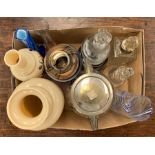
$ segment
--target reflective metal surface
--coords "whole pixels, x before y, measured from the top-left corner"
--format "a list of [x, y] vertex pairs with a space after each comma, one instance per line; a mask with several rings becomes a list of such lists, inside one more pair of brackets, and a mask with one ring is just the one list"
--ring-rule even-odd
[[87, 115], [97, 115], [101, 114], [107, 110], [111, 102], [113, 95], [112, 88], [108, 80], [103, 77], [103, 76], [93, 73], [89, 74], [85, 74], [81, 76], [76, 81], [73, 85], [72, 88], [72, 98], [73, 104], [77, 111], [82, 114]]
[[73, 79], [78, 75], [81, 70], [82, 66], [82, 64], [79, 51], [77, 49], [70, 45], [66, 44], [59, 44], [50, 49], [47, 54], [44, 60], [45, 70], [48, 75], [53, 79], [60, 82], [65, 82], [69, 81]]
[[73, 84], [71, 88], [71, 98], [73, 106], [78, 113], [89, 118], [90, 118], [91, 125], [93, 130], [97, 129], [97, 120], [93, 120], [95, 119], [98, 119], [98, 115], [99, 115], [107, 111], [109, 108], [112, 102], [113, 98], [113, 90], [111, 85], [109, 81], [103, 76], [99, 74], [93, 73], [88, 73], [79, 77]]

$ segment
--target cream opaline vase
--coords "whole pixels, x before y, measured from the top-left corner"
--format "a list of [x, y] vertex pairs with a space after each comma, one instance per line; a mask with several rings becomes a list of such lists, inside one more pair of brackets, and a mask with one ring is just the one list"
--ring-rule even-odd
[[25, 81], [35, 77], [41, 77], [41, 76], [43, 72], [43, 59], [37, 51], [30, 51], [30, 49], [26, 48], [18, 50], [13, 49], [6, 52], [4, 57], [4, 61], [7, 66], [9, 66], [12, 73], [17, 79], [21, 81]]
[[16, 88], [10, 97], [7, 103], [7, 114], [11, 122], [17, 127], [22, 129], [31, 130], [42, 130], [50, 127], [58, 120], [62, 113], [64, 106], [64, 97], [62, 92], [60, 88], [54, 83], [53, 82], [46, 79], [38, 78], [33, 78], [33, 79], [23, 82], [19, 85]]

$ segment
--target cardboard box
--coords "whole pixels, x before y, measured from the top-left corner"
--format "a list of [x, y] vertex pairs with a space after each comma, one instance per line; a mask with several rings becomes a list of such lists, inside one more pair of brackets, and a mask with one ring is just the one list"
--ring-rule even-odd
[[[63, 43], [72, 44], [78, 47], [80, 47], [81, 43], [85, 40], [85, 38], [94, 33], [98, 31], [99, 28], [106, 28], [114, 36], [120, 35], [123, 36], [137, 35], [139, 39], [139, 46], [137, 49], [137, 59], [129, 65], [133, 67], [135, 71], [135, 75], [129, 78], [129, 79], [125, 84], [120, 87], [121, 88], [119, 89], [126, 90], [135, 94], [142, 95], [146, 94], [145, 93], [145, 59], [144, 38], [144, 30], [142, 29], [136, 29], [117, 26], [113, 27], [114, 26], [108, 26], [110, 27], [106, 27], [84, 28], [68, 29], [60, 30], [49, 30], [51, 35], [56, 43], [56, 44]], [[71, 105], [70, 107], [69, 99], [66, 98], [65, 108], [62, 115], [58, 121], [52, 128], [64, 129], [81, 130], [91, 130], [91, 125], [90, 127], [89, 119], [80, 116], [73, 111]], [[109, 110], [107, 113], [100, 115], [99, 122], [99, 129], [103, 129], [115, 127], [120, 126], [134, 122], [134, 121], [125, 117], [112, 112]], [[16, 49], [20, 49], [24, 47], [23, 45], [13, 38], [13, 42], [12, 47]], [[34, 29], [31, 33], [36, 41], [41, 43], [42, 41], [39, 37], [35, 35]], [[12, 81], [12, 86], [18, 84], [18, 81], [13, 78]], [[63, 90], [70, 88], [68, 87], [67, 87], [63, 86]]]

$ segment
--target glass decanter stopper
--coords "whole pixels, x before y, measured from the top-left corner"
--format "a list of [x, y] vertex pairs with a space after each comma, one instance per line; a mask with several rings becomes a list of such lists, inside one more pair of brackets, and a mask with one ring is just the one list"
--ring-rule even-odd
[[137, 36], [133, 36], [126, 38], [118, 37], [114, 37], [114, 53], [109, 56], [111, 57], [107, 60], [109, 61], [108, 63], [112, 65], [114, 64], [121, 65], [119, 64], [123, 65], [127, 64], [135, 60], [136, 58], [136, 51], [137, 53], [136, 49], [139, 45], [139, 41]]
[[116, 87], [120, 86], [120, 85], [124, 84], [124, 83], [127, 79], [133, 75], [134, 75], [134, 71], [132, 67], [120, 66], [117, 68], [118, 67], [112, 68], [109, 72], [109, 77], [112, 84]]
[[150, 99], [148, 97], [144, 96], [140, 96], [134, 95], [128, 92], [122, 91], [116, 91], [115, 94], [113, 102], [111, 106], [111, 110], [117, 113], [121, 114], [137, 121], [142, 121], [146, 120], [150, 117], [153, 112], [153, 108], [151, 104], [152, 104]]
[[139, 37], [134, 36], [130, 36], [132, 37], [129, 37], [123, 40], [121, 46], [123, 50], [129, 53], [134, 51], [138, 46], [139, 45], [138, 38]]
[[112, 35], [105, 29], [99, 29], [97, 33], [92, 36], [88, 37], [85, 41], [82, 47], [82, 51], [84, 56], [88, 59], [93, 66], [97, 66], [103, 64], [107, 59], [109, 55], [110, 51], [110, 43], [112, 39]]

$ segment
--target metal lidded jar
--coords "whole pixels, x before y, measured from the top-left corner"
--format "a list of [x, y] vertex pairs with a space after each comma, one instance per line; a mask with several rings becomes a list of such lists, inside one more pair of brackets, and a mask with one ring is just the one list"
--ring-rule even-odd
[[67, 44], [60, 44], [53, 46], [47, 53], [47, 54], [44, 59], [45, 70], [48, 75], [48, 76], [57, 81], [62, 82], [66, 82], [70, 81], [76, 77], [79, 73], [81, 71], [82, 65], [81, 60], [80, 53], [74, 46]]
[[110, 108], [113, 98], [113, 90], [112, 86], [108, 80], [103, 76], [99, 74], [95, 73], [93, 73], [91, 68], [87, 60], [86, 64], [87, 68], [86, 67], [86, 72], [88, 73], [84, 74], [77, 79], [73, 84], [71, 88], [71, 96], [72, 106], [74, 107], [75, 111], [81, 115], [89, 118], [90, 120], [91, 126], [93, 130], [99, 129], [98, 128], [98, 117], [99, 115], [104, 113]]

